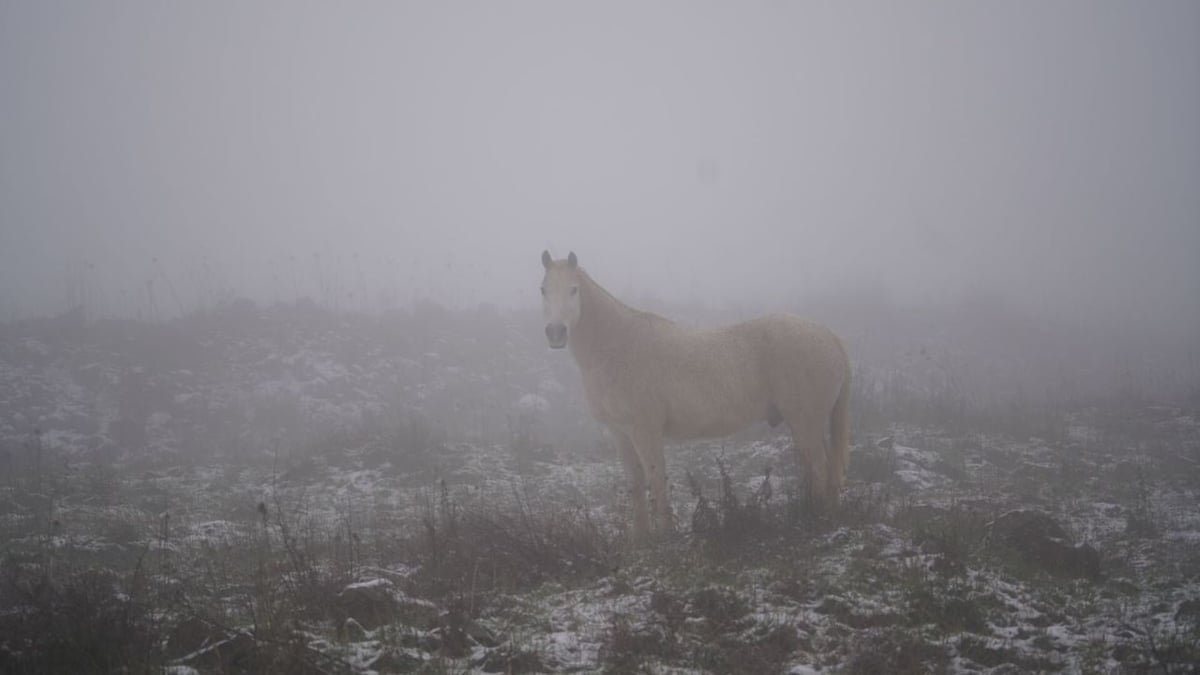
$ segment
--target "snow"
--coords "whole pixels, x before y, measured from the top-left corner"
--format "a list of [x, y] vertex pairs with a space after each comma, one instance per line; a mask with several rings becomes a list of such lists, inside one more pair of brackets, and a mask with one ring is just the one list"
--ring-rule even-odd
[[353, 583], [346, 586], [346, 590], [377, 588], [386, 588], [390, 589], [394, 587], [391, 581], [381, 578], [376, 578], [365, 581]]
[[219, 542], [228, 541], [244, 532], [245, 528], [243, 525], [226, 520], [212, 520], [191, 524], [188, 528], [188, 534], [184, 536], [186, 541], [190, 543], [211, 542]]
[[938, 458], [937, 454], [931, 451], [899, 445], [895, 445], [893, 451], [897, 460], [897, 467], [894, 474], [904, 483], [917, 491], [929, 491], [947, 484], [949, 479], [933, 470]]
[[[755, 629], [795, 625], [807, 646], [792, 655], [782, 671], [807, 675], [844, 661], [846, 646], [864, 635], [821, 603], [834, 598], [860, 616], [905, 614], [906, 588], [980, 601], [985, 623], [971, 638], [991, 647], [1052, 658], [1068, 669], [1092, 641], [1137, 645], [1122, 622], [1157, 635], [1177, 630], [1174, 614], [1184, 599], [1200, 597], [1196, 583], [1180, 576], [1200, 544], [1200, 515], [1185, 476], [1170, 476], [1131, 498], [1129, 485], [1061, 481], [1065, 465], [1102, 480], [1130, 462], [1152, 477], [1164, 457], [1188, 468], [1196, 432], [1194, 416], [1158, 410], [1158, 423], [1180, 425], [1180, 440], [1164, 439], [1163, 447], [1111, 441], [1086, 415], [1071, 421], [1058, 441], [1017, 441], [975, 433], [967, 437], [914, 428], [892, 433], [895, 472], [873, 482], [852, 474], [846, 497], [866, 504], [867, 514], [785, 532], [765, 544], [787, 548], [765, 563], [752, 557], [713, 561], [691, 542], [662, 552], [613, 548], [616, 572], [600, 579], [558, 580], [481, 601], [482, 620], [502, 641], [538, 652], [553, 670], [597, 670], [615, 616], [640, 629], [663, 619], [651, 608], [651, 598], [662, 592], [686, 607], [689, 594], [704, 584], [720, 584], [747, 604], [746, 626], [720, 638], [749, 639]], [[626, 481], [615, 452], [591, 458], [588, 437], [546, 434], [553, 451], [525, 464], [515, 461], [503, 417], [512, 413], [537, 414], [539, 426], [589, 418], [574, 385], [563, 386], [546, 360], [508, 348], [494, 372], [481, 374], [460, 354], [454, 336], [408, 346], [403, 353], [380, 347], [371, 362], [359, 363], [332, 343], [350, 336], [325, 335], [276, 345], [264, 339], [219, 352], [221, 378], [202, 366], [143, 372], [163, 394], [143, 416], [151, 448], [134, 473], [116, 477], [116, 496], [79, 491], [90, 471], [86, 458], [68, 473], [57, 474], [53, 516], [64, 524], [53, 537], [31, 532], [42, 517], [10, 486], [0, 486], [0, 533], [14, 550], [45, 551], [79, 565], [105, 565], [120, 551], [156, 550], [164, 510], [170, 513], [166, 559], [179, 568], [266, 541], [278, 552], [278, 529], [264, 526], [254, 506], [266, 495], [273, 519], [280, 504], [296, 536], [313, 536], [320, 546], [349, 523], [363, 538], [368, 565], [355, 567], [349, 588], [384, 588], [403, 601], [443, 611], [446, 600], [423, 597], [421, 558], [371, 559], [395, 538], [419, 532], [422, 500], [444, 478], [450, 497], [459, 507], [578, 509], [606, 527], [624, 517]], [[1047, 508], [1072, 536], [1102, 550], [1108, 577], [1095, 585], [1022, 576], [972, 549], [965, 570], [941, 577], [927, 548], [914, 544], [912, 526], [896, 516], [910, 510], [965, 514], [967, 501], [986, 510], [1012, 506], [1014, 501]], [[72, 382], [74, 368], [0, 362], [5, 397], [21, 391], [34, 403], [0, 421], [0, 442], [24, 448], [34, 419], [42, 426], [48, 466], [61, 466], [62, 456], [100, 441], [122, 410], [110, 382], [94, 373]], [[757, 491], [770, 464], [775, 506], [796, 482], [789, 437], [763, 429], [726, 442], [679, 444], [667, 456], [678, 522], [685, 524], [694, 504], [683, 477], [692, 470], [711, 500], [719, 479], [715, 461], [725, 462], [740, 498]], [[366, 674], [385, 651], [427, 659], [420, 650], [402, 651], [377, 628], [359, 642], [341, 642], [315, 626], [309, 645]], [[386, 452], [368, 462], [371, 451], [394, 441], [379, 429], [409, 413], [434, 425], [444, 419], [447, 435], [416, 456], [417, 468]], [[501, 437], [467, 436], [462, 418], [493, 405]], [[215, 457], [186, 455], [199, 466], [176, 466], [168, 456], [189, 440], [211, 444]], [[703, 617], [685, 616], [674, 629], [694, 640], [714, 627]], [[1129, 534], [1133, 515], [1149, 516], [1154, 532]], [[88, 352], [77, 360], [105, 373], [111, 362]], [[690, 672], [679, 664], [652, 662], [654, 672]], [[39, 355], [66, 364], [57, 347], [38, 346]], [[983, 667], [958, 654], [951, 667], [981, 671]], [[799, 583], [798, 596], [778, 589], [782, 579]], [[95, 434], [75, 427], [94, 416]], [[197, 671], [177, 664], [166, 671], [187, 675]], [[947, 477], [948, 458], [963, 475]], [[384, 420], [374, 428], [365, 423], [372, 413]], [[503, 607], [518, 604], [522, 611], [505, 616]], [[935, 636], [947, 646], [962, 636]], [[279, 447], [279, 470], [269, 459]], [[468, 660], [450, 669], [468, 670]]]
[[549, 403], [546, 399], [539, 395], [530, 393], [523, 396], [516, 402], [516, 408], [520, 411], [526, 413], [542, 413], [548, 411], [550, 407]]
[[585, 641], [578, 633], [559, 629], [537, 637], [531, 641], [531, 645], [544, 655], [549, 663], [555, 664], [561, 670], [572, 670], [586, 668], [597, 663], [599, 657], [600, 643], [593, 641]]

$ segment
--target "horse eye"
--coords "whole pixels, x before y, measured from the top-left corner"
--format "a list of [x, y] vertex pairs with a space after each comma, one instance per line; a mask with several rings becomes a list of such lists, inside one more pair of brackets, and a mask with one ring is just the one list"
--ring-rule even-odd
[[578, 287], [576, 286], [577, 287], [572, 287], [571, 290], [570, 295], [575, 296], [578, 292]]

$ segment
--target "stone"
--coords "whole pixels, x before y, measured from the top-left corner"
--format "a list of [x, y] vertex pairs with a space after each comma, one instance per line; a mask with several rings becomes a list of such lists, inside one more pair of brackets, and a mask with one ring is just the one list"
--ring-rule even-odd
[[1074, 545], [1063, 528], [1048, 514], [1036, 510], [1018, 509], [1003, 514], [988, 524], [990, 542], [1013, 552], [1024, 562], [1052, 575], [1061, 577], [1098, 579], [1101, 573], [1099, 552], [1088, 544]]

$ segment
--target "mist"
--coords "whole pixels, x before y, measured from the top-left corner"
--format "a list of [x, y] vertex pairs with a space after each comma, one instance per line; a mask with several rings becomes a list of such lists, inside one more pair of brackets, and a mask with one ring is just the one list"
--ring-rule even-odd
[[[359, 673], [396, 672], [1193, 672], [1200, 661], [1200, 263], [1200, 3], [1193, 0], [1009, 2], [507, 2], [31, 0], [0, 4], [0, 672]], [[708, 334], [691, 331], [777, 313], [781, 315]]]
[[939, 2], [914, 5], [783, 3], [426, 4], [210, 3], [5, 3], [0, 15], [0, 313], [9, 318], [59, 313], [85, 301], [96, 317], [148, 314], [148, 284], [163, 315], [186, 313], [237, 296], [265, 303], [310, 298], [360, 310], [432, 300], [451, 307], [534, 307], [540, 250], [576, 251], [589, 270], [619, 294], [679, 302], [771, 308], [846, 289], [872, 288], [905, 305], [989, 295], [1039, 312], [1197, 330], [1200, 233], [1200, 12], [1193, 3], [1066, 2], [1034, 6]]

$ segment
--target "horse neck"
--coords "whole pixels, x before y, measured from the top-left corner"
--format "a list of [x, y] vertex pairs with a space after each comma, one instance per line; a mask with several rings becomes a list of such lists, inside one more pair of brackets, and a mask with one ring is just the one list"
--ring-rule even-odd
[[581, 366], [589, 365], [613, 350], [619, 348], [627, 334], [636, 312], [617, 299], [597, 283], [585, 272], [581, 271], [580, 297], [581, 313], [570, 341], [570, 349]]

